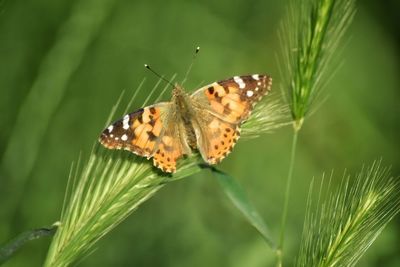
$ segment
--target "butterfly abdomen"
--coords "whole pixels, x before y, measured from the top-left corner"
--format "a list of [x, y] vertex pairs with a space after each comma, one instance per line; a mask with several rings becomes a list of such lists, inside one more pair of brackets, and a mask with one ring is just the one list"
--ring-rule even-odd
[[193, 108], [193, 104], [189, 95], [183, 91], [180, 87], [179, 87], [174, 90], [173, 97], [173, 102], [175, 106], [176, 111], [175, 116], [176, 116], [175, 121], [182, 121], [184, 134], [186, 140], [182, 140], [185, 142], [193, 149], [197, 148], [196, 141], [196, 136], [194, 128], [192, 124], [193, 120], [197, 115], [195, 110]]
[[186, 135], [187, 140], [186, 141], [190, 148], [195, 149], [197, 148], [197, 141], [195, 131], [193, 126], [191, 122], [191, 121], [187, 122], [184, 122], [184, 127]]

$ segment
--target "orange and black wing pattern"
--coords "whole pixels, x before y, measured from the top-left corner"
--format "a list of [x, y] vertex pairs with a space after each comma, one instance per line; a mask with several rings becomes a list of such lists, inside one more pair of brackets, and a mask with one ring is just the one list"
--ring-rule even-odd
[[192, 94], [192, 98], [194, 105], [198, 107], [199, 111], [202, 115], [198, 118], [200, 131], [198, 130], [200, 135], [198, 139], [198, 148], [204, 160], [211, 164], [219, 163], [223, 159], [230, 153], [240, 136], [240, 126], [249, 116], [255, 104], [263, 98], [271, 89], [272, 80], [269, 76], [255, 74], [253, 75], [238, 76], [208, 85], [203, 87]]
[[103, 131], [99, 139], [100, 143], [108, 149], [124, 149], [141, 156], [149, 158], [153, 157], [153, 164], [165, 172], [176, 172], [176, 162], [183, 155], [181, 140], [177, 139], [177, 130], [176, 123], [167, 118], [170, 107], [170, 103], [160, 103], [155, 105], [140, 109], [135, 112], [126, 115], [121, 119], [115, 122]]
[[163, 134], [164, 128], [162, 114], [166, 108], [164, 104], [155, 104], [157, 105], [147, 107], [126, 115], [121, 119], [115, 122], [103, 131], [99, 139], [101, 144], [110, 149], [123, 149], [128, 150], [140, 156], [151, 157], [157, 149], [160, 138]]
[[199, 103], [218, 117], [227, 122], [234, 123], [240, 123], [248, 118], [255, 104], [263, 98], [271, 89], [272, 81], [271, 77], [266, 75], [252, 74], [254, 75], [237, 76], [208, 85], [203, 87], [192, 94], [193, 101]]

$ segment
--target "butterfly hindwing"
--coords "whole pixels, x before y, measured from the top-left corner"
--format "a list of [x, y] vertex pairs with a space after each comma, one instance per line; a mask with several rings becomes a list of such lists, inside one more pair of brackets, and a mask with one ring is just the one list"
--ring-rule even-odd
[[229, 154], [232, 150], [240, 136], [240, 127], [236, 124], [232, 124], [228, 122], [224, 121], [217, 117], [210, 115], [203, 116], [203, 120], [201, 121], [202, 129], [198, 132], [200, 132], [197, 146], [200, 153], [205, 161], [210, 164], [217, 164]]
[[162, 171], [171, 173], [176, 171], [177, 160], [183, 156], [181, 155], [188, 153], [184, 147], [185, 141], [180, 139], [179, 129], [179, 125], [177, 122], [171, 121], [168, 125], [159, 142], [158, 147], [153, 157], [153, 162], [154, 166], [159, 167]]

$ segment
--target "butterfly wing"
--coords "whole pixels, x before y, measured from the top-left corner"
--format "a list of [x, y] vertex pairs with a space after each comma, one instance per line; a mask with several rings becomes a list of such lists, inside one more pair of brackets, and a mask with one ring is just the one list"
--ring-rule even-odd
[[196, 130], [198, 148], [204, 160], [211, 164], [215, 164], [219, 162], [230, 153], [240, 136], [240, 124], [248, 118], [255, 104], [265, 95], [271, 90], [272, 79], [268, 76], [255, 74], [254, 75], [238, 76], [205, 86], [194, 92], [191, 97], [194, 106], [197, 110], [198, 116], [198, 120]]
[[232, 78], [210, 84], [201, 88], [193, 93], [191, 97], [194, 103], [198, 103], [209, 111], [216, 116], [227, 122], [237, 124], [242, 122], [249, 117], [254, 105], [265, 95], [271, 90], [272, 79], [266, 75], [253, 74], [255, 75], [235, 76]]
[[110, 149], [123, 149], [128, 150], [140, 156], [150, 157], [154, 153], [160, 138], [164, 132], [163, 125], [165, 115], [168, 110], [168, 103], [160, 103], [158, 104], [140, 109], [132, 113], [126, 115], [121, 119], [115, 122], [103, 131], [99, 139], [101, 144]]
[[194, 128], [196, 132], [197, 140], [197, 148], [205, 161], [210, 164], [217, 164], [223, 159], [231, 152], [233, 148], [240, 136], [240, 128], [238, 124], [234, 124], [224, 121], [210, 113], [204, 112], [201, 117], [198, 121], [197, 119], [199, 127], [195, 126]]
[[103, 131], [99, 139], [100, 143], [108, 149], [124, 149], [134, 153], [148, 158], [153, 157], [153, 164], [159, 168], [166, 172], [174, 172], [176, 169], [176, 160], [183, 155], [184, 148], [181, 143], [176, 134], [178, 130], [177, 124], [171, 118], [171, 103], [160, 103], [155, 105], [147, 107], [126, 115], [121, 119], [115, 122]]
[[180, 127], [184, 126], [180, 123], [180, 119], [176, 120], [171, 119], [166, 128], [160, 140], [156, 151], [153, 157], [153, 162], [154, 166], [158, 167], [163, 171], [172, 173], [176, 171], [177, 160], [185, 154], [190, 154], [190, 149], [187, 144], [184, 130]]
[[[193, 108], [197, 112], [195, 118], [192, 118], [192, 125], [196, 133], [197, 141], [197, 147], [205, 161], [211, 164], [215, 164], [219, 162], [230, 152], [240, 136], [240, 124], [249, 117], [253, 107], [270, 89], [272, 79], [265, 75], [250, 75], [248, 76], [238, 76], [206, 86], [193, 93], [190, 97]], [[123, 119], [117, 121], [104, 130], [99, 139], [101, 144], [110, 149], [124, 149], [148, 158], [153, 157], [153, 164], [166, 172], [175, 172], [177, 160], [185, 154], [190, 154], [186, 127], [177, 114], [176, 107], [171, 103], [159, 103], [126, 115]]]

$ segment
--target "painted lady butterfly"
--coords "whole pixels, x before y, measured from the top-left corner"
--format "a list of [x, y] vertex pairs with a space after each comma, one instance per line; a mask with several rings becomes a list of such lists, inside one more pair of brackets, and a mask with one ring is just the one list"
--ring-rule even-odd
[[192, 149], [197, 149], [208, 164], [217, 164], [229, 154], [240, 136], [240, 126], [249, 116], [255, 104], [270, 91], [272, 80], [268, 75], [255, 75], [238, 76], [202, 87], [190, 95], [178, 85], [174, 87], [171, 101], [159, 103], [138, 110], [125, 116], [111, 125], [102, 132], [99, 140], [101, 144], [110, 149], [123, 149], [128, 150], [140, 156], [149, 158], [153, 157], [153, 164], [165, 172], [175, 172], [177, 160], [183, 156], [190, 154]]

